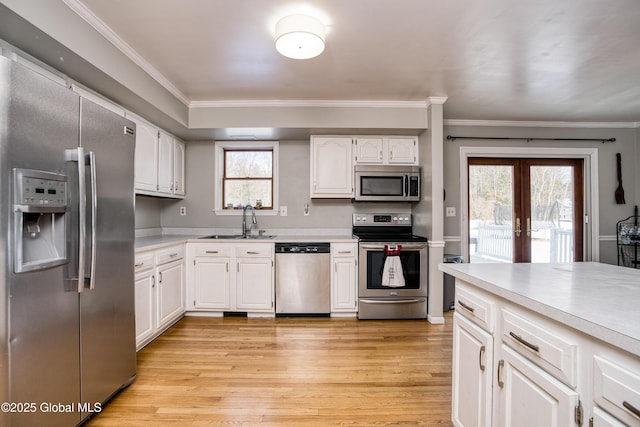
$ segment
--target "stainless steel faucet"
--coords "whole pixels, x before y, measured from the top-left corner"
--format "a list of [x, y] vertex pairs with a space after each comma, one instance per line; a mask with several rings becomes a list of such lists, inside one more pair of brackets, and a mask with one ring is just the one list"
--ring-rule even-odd
[[243, 209], [242, 226], [242, 236], [245, 237], [247, 236], [246, 215], [246, 213], [247, 209], [251, 209], [252, 214], [252, 218], [251, 220], [252, 224], [249, 228], [249, 231], [250, 230], [253, 224], [257, 224], [257, 220], [253, 206], [249, 205], [246, 205]]

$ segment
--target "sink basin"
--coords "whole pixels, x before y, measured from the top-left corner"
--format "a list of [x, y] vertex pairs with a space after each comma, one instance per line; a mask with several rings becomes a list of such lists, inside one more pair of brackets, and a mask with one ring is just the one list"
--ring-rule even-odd
[[216, 239], [220, 240], [225, 239], [251, 239], [249, 240], [258, 239], [270, 239], [276, 237], [273, 235], [248, 235], [244, 236], [240, 235], [211, 235], [207, 236], [203, 236], [198, 238], [201, 239]]

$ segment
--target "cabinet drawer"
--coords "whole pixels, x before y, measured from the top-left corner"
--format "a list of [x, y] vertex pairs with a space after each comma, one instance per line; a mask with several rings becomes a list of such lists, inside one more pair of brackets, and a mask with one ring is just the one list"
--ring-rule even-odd
[[593, 384], [594, 402], [611, 414], [626, 424], [636, 426], [640, 425], [640, 370], [638, 364], [632, 366], [623, 366], [598, 356], [594, 356], [594, 373]]
[[274, 249], [274, 245], [266, 245], [262, 246], [247, 246], [237, 247], [235, 250], [236, 257], [272, 257]]
[[169, 262], [179, 260], [184, 258], [184, 245], [180, 245], [156, 251], [156, 261], [157, 265], [161, 265]]
[[218, 245], [202, 244], [194, 245], [193, 254], [196, 257], [204, 256], [215, 257], [230, 257], [232, 249], [230, 245]]
[[352, 257], [356, 256], [357, 248], [357, 244], [347, 243], [331, 243], [331, 253], [333, 257]]
[[456, 311], [468, 318], [491, 333], [494, 331], [495, 303], [491, 300], [475, 292], [471, 292], [464, 285], [460, 286], [460, 281], [456, 279], [456, 296], [455, 301]]
[[140, 272], [154, 267], [154, 252], [143, 252], [141, 253], [136, 253], [135, 258], [135, 263], [134, 265], [135, 269], [135, 273]]
[[563, 334], [562, 330], [550, 325], [543, 325], [539, 320], [521, 317], [506, 309], [502, 309], [502, 338], [504, 342], [519, 353], [533, 361], [559, 380], [572, 387], [577, 387], [577, 357], [578, 347], [568, 334]]

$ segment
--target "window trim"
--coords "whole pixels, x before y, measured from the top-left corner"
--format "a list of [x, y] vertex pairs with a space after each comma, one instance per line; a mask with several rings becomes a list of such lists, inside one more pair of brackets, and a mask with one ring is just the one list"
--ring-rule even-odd
[[224, 168], [224, 149], [249, 150], [272, 150], [272, 156], [273, 168], [272, 172], [273, 194], [273, 209], [265, 210], [255, 209], [256, 215], [264, 216], [275, 215], [279, 215], [279, 199], [278, 195], [279, 181], [279, 141], [215, 141], [215, 157], [214, 186], [213, 190], [214, 194], [214, 208], [213, 210], [216, 215], [241, 215], [243, 211], [237, 210], [222, 209], [222, 191]]

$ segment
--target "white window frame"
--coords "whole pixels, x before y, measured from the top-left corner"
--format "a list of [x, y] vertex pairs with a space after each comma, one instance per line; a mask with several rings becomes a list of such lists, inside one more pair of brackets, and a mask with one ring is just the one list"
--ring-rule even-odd
[[234, 141], [215, 141], [215, 171], [214, 194], [214, 213], [217, 215], [243, 215], [241, 210], [222, 209], [222, 185], [224, 170], [224, 153], [225, 149], [254, 150], [272, 150], [273, 156], [273, 168], [272, 172], [273, 188], [273, 209], [264, 210], [258, 209], [255, 210], [256, 215], [262, 215], [266, 216], [273, 215], [278, 215], [279, 211], [278, 195], [279, 183], [279, 141], [248, 141], [244, 142]]
[[583, 211], [586, 219], [583, 230], [584, 236], [584, 249], [583, 257], [584, 261], [599, 261], [599, 243], [600, 239], [599, 228], [598, 153], [598, 148], [574, 148], [512, 147], [484, 147], [460, 146], [460, 202], [461, 208], [460, 223], [461, 239], [460, 250], [465, 262], [469, 262], [468, 231], [468, 171], [467, 166], [469, 157], [502, 157], [525, 158], [575, 158], [584, 160], [584, 204]]

